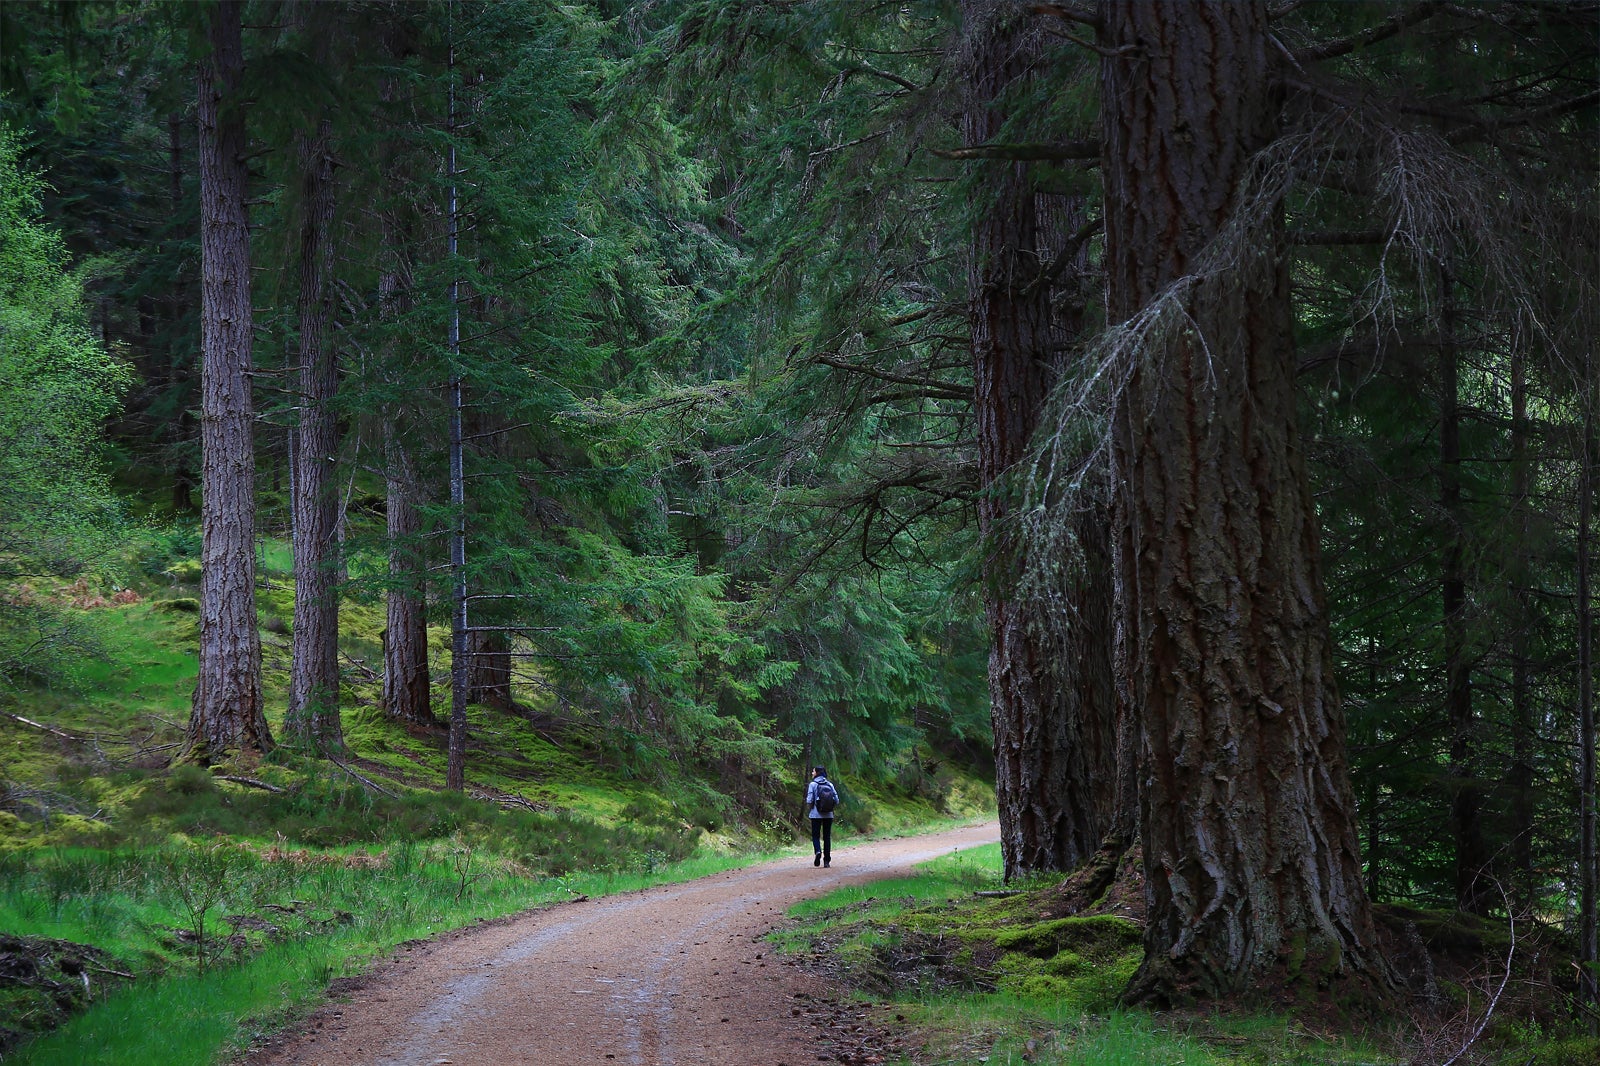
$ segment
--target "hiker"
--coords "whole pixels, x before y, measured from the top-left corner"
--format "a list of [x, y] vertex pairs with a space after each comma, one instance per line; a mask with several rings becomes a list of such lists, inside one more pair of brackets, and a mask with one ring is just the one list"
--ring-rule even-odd
[[828, 780], [824, 766], [815, 766], [812, 771], [812, 779], [807, 787], [806, 802], [811, 823], [812, 839], [815, 854], [813, 866], [827, 867], [831, 865], [831, 836], [833, 813], [838, 801], [838, 795], [834, 785]]

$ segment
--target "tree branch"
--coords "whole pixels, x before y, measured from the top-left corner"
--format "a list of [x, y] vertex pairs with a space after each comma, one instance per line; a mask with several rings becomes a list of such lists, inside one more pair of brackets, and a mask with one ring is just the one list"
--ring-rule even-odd
[[814, 361], [827, 366], [898, 384], [911, 386], [924, 390], [929, 394], [949, 399], [965, 401], [971, 399], [971, 391], [943, 381], [920, 379], [899, 375], [862, 366], [821, 354], [813, 356]]
[[1096, 15], [1091, 11], [1069, 3], [1053, 2], [1037, 2], [1032, 7], [1033, 13], [1047, 15], [1066, 21], [1086, 26], [1098, 31], [1100, 23]]
[[1600, 89], [1519, 114], [1506, 115], [1498, 119], [1472, 123], [1451, 131], [1445, 135], [1448, 142], [1455, 143], [1485, 137], [1505, 128], [1531, 124], [1600, 102]]
[[853, 74], [865, 74], [877, 77], [891, 82], [911, 92], [918, 92], [922, 88], [911, 81], [891, 72], [863, 64], [844, 68], [840, 71], [841, 75], [848, 77]]
[[1101, 146], [1098, 141], [1081, 140], [1055, 144], [1029, 143], [976, 145], [952, 149], [928, 149], [936, 157], [956, 160], [993, 159], [1019, 161], [1047, 161], [1100, 160]]
[[1302, 63], [1311, 63], [1341, 56], [1394, 36], [1440, 12], [1445, 5], [1437, 0], [1427, 0], [1407, 9], [1377, 25], [1351, 36], [1297, 51], [1292, 55], [1296, 61]]

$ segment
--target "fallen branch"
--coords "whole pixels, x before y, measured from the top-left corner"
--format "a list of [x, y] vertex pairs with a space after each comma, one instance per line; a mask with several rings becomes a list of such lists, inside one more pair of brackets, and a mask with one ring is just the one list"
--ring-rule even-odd
[[100, 973], [118, 977], [130, 980], [134, 980], [135, 976], [132, 974], [92, 965], [87, 967], [87, 969]]
[[1025, 894], [1024, 890], [980, 890], [973, 893], [975, 896], [985, 898], [1006, 898]]
[[366, 787], [392, 799], [399, 799], [398, 795], [386, 789], [364, 776], [358, 773], [334, 757], [328, 756], [329, 761]]
[[224, 781], [241, 784], [274, 793], [281, 794], [286, 793], [286, 789], [256, 779], [232, 775], [213, 774], [216, 780]]
[[42, 730], [60, 738], [79, 743], [84, 743], [85, 739], [65, 732], [43, 723], [37, 722], [19, 715], [1, 711], [9, 718], [31, 727]]

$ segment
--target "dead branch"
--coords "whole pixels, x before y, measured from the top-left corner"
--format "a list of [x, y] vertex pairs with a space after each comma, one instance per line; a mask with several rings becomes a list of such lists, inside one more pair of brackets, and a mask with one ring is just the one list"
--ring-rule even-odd
[[394, 799], [400, 798], [396, 794], [384, 788], [368, 778], [360, 774], [332, 756], [327, 756], [330, 762], [367, 788]]
[[813, 357], [815, 361], [833, 368], [860, 374], [877, 379], [912, 386], [924, 390], [928, 395], [961, 401], [970, 399], [972, 391], [946, 382], [924, 380], [893, 374], [819, 354]]
[[45, 724], [8, 712], [2, 712], [9, 718], [28, 726], [42, 730], [60, 738], [78, 743], [86, 742], [85, 738], [78, 737]]
[[284, 788], [256, 779], [233, 775], [214, 774], [213, 777], [217, 780], [235, 783], [255, 788], [277, 794], [282, 794], [286, 792]]

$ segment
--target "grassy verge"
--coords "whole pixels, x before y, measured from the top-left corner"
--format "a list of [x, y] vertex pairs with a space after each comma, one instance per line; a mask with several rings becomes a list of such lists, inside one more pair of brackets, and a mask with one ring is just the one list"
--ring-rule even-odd
[[[675, 760], [648, 762], [618, 748], [581, 708], [558, 708], [547, 688], [529, 683], [510, 712], [472, 707], [467, 795], [444, 791], [445, 732], [393, 722], [377, 707], [382, 605], [347, 601], [341, 611], [343, 766], [282, 747], [260, 760], [210, 770], [167, 762], [179, 750], [195, 677], [197, 546], [172, 535], [149, 538], [146, 554], [121, 569], [150, 578], [126, 589], [91, 575], [71, 584], [0, 591], [47, 605], [91, 638], [80, 654], [59, 656], [24, 689], [0, 689], [0, 1055], [8, 1062], [213, 1062], [314, 1003], [330, 980], [354, 974], [398, 943], [554, 901], [688, 878], [752, 862], [802, 840], [798, 778], [784, 795], [730, 795]], [[993, 792], [930, 752], [919, 752], [914, 783], [848, 781], [840, 837], [909, 832], [984, 813]], [[292, 602], [283, 546], [268, 542], [258, 603], [264, 646], [264, 683], [273, 728], [280, 737]], [[435, 657], [443, 657], [443, 632], [433, 633]]]
[[[307, 848], [229, 839], [118, 849], [63, 848], [0, 853], [0, 926], [54, 941], [33, 954], [72, 960], [53, 982], [70, 988], [74, 1002], [12, 990], [0, 994], [0, 1010], [19, 1031], [51, 1029], [24, 1044], [5, 1061], [34, 1066], [101, 1061], [199, 1066], [225, 1060], [312, 1009], [332, 980], [355, 975], [401, 943], [534, 907], [700, 877], [797, 851], [699, 852], [669, 856], [640, 830], [628, 835], [567, 814], [553, 830], [540, 816], [476, 806], [478, 815], [525, 823], [520, 857], [507, 857], [516, 834], [503, 826], [494, 851], [475, 846], [470, 832], [428, 842], [397, 838], [380, 847]], [[536, 836], [560, 843], [567, 872], [551, 876], [548, 862], [528, 852]], [[476, 805], [456, 799], [470, 814]]]
[[1140, 959], [1140, 934], [1133, 922], [1110, 915], [1050, 919], [1041, 910], [1054, 881], [1038, 881], [1009, 896], [976, 896], [1001, 889], [999, 846], [961, 851], [920, 865], [917, 876], [842, 890], [792, 907], [793, 926], [772, 935], [782, 952], [812, 954], [812, 962], [879, 1004], [879, 1014], [890, 1028], [909, 1033], [916, 1052], [888, 1062], [903, 1066], [949, 1066], [984, 1063], [990, 1066], [1264, 1066], [1396, 1066], [1405, 1059], [1361, 1038], [1314, 1033], [1301, 1022], [1279, 1017], [1162, 1015], [1119, 1009], [1116, 998]]
[[[81, 941], [100, 937], [114, 914], [133, 923], [148, 946], [100, 970], [122, 965], [170, 970], [118, 989], [115, 977], [92, 975], [93, 984], [114, 988], [77, 1017], [25, 1045], [6, 1061], [37, 1066], [99, 1061], [170, 1066], [211, 1064], [237, 1054], [261, 1035], [287, 1024], [316, 1003], [331, 980], [355, 974], [402, 942], [538, 906], [700, 877], [768, 857], [706, 854], [649, 868], [615, 869], [532, 880], [494, 862], [474, 868], [461, 849], [398, 846], [378, 858], [361, 852], [266, 856], [232, 845], [201, 847], [189, 854], [55, 855], [54, 873], [71, 867], [81, 879], [102, 881], [81, 904], [61, 895], [31, 905], [18, 898], [32, 880], [52, 877], [52, 863], [32, 864], [28, 875], [6, 870], [2, 921], [22, 920]], [[201, 923], [184, 898], [210, 903]], [[224, 891], [206, 894], [220, 869]], [[38, 921], [42, 909], [57, 917], [55, 924]], [[154, 886], [165, 875], [167, 890]], [[194, 932], [210, 925], [204, 939]], [[236, 906], [246, 912], [224, 916]]]

